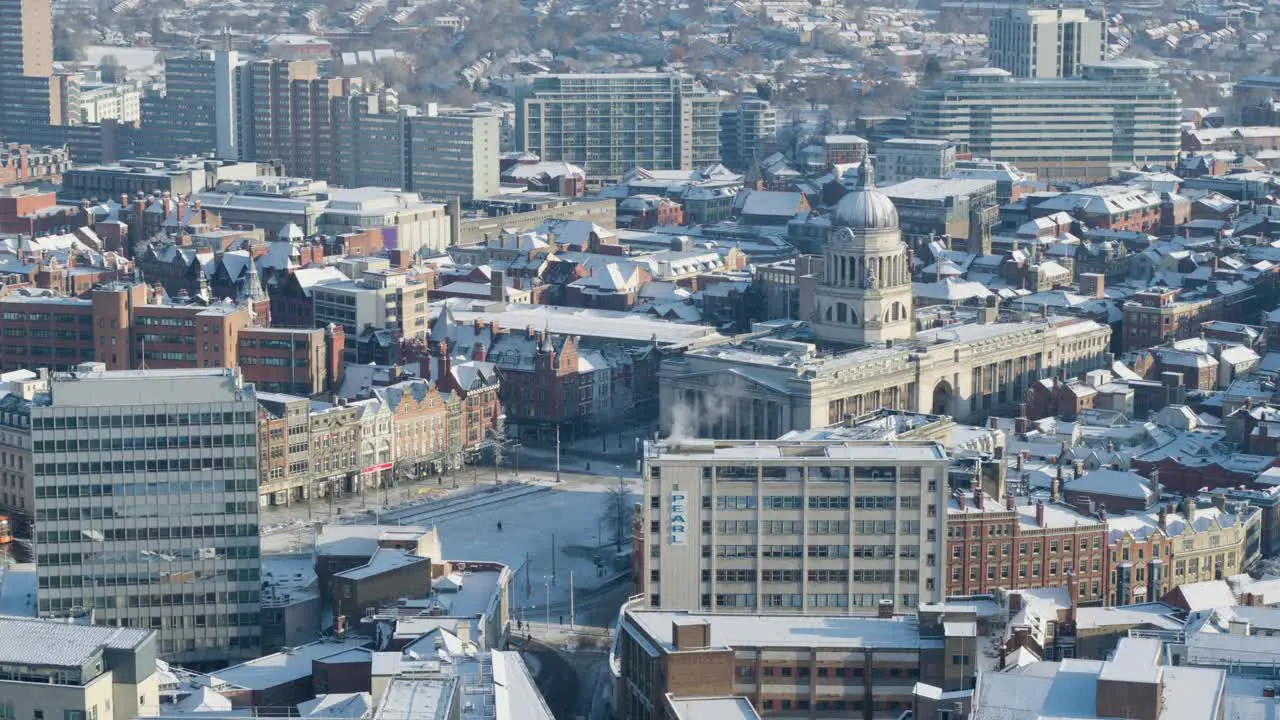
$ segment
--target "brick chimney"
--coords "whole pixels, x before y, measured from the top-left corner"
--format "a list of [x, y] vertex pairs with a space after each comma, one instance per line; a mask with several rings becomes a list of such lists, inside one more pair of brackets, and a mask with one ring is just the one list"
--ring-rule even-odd
[[1166, 506], [1160, 506], [1158, 514], [1158, 522], [1159, 526], [1162, 531], [1166, 530], [1168, 521], [1168, 514]]
[[1036, 506], [1036, 522], [1038, 527], [1042, 528], [1046, 527], [1045, 508], [1043, 501], [1037, 501]]
[[1183, 512], [1188, 523], [1194, 522], [1195, 513], [1197, 506], [1195, 498], [1189, 495], [1183, 498]]
[[1061, 464], [1059, 464], [1056, 471], [1056, 475], [1051, 481], [1051, 502], [1056, 503], [1061, 502], [1062, 478], [1063, 473]]
[[709, 648], [711, 643], [710, 634], [710, 623], [706, 620], [697, 620], [681, 618], [672, 621], [672, 643], [677, 651], [685, 651]]
[[1010, 511], [1014, 511], [1016, 509], [1015, 502], [1015, 496], [1009, 493], [1006, 497], [1006, 510]]
[[974, 507], [979, 510], [984, 510], [984, 495], [980, 486], [973, 488]]
[[965, 510], [967, 506], [967, 502], [966, 497], [964, 493], [957, 493], [956, 498], [958, 506], [961, 511]]

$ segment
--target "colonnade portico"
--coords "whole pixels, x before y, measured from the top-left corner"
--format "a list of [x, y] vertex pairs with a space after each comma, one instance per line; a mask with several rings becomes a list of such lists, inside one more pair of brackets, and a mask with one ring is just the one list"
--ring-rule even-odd
[[792, 415], [789, 403], [758, 397], [746, 397], [730, 395], [715, 390], [682, 388], [677, 393], [678, 406], [671, 411], [673, 426], [687, 423], [687, 427], [679, 428], [693, 433], [697, 436], [727, 439], [772, 439], [792, 430]]

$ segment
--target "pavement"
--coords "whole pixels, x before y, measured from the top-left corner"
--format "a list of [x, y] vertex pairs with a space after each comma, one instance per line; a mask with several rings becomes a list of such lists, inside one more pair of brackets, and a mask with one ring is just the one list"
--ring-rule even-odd
[[287, 507], [263, 507], [261, 513], [264, 554], [308, 552], [314, 545], [314, 531], [319, 523], [375, 523], [432, 526], [439, 531], [445, 557], [452, 560], [493, 560], [512, 567], [512, 619], [520, 618], [521, 630], [513, 632], [513, 647], [525, 645], [516, 638], [531, 638], [522, 652], [557, 720], [609, 720], [612, 688], [607, 661], [610, 628], [622, 603], [631, 595], [629, 523], [618, 552], [608, 515], [608, 491], [619, 486], [619, 470], [632, 502], [639, 500], [634, 436], [624, 431], [621, 444], [616, 436], [588, 438], [562, 447], [558, 473], [554, 448], [522, 448], [495, 474], [492, 468], [469, 468], [445, 478]]

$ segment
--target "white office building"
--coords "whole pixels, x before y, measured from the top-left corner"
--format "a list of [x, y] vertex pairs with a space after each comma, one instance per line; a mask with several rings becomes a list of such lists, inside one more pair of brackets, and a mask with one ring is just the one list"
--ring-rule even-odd
[[1175, 92], [1158, 74], [1157, 65], [1141, 60], [1118, 60], [1085, 65], [1080, 77], [1045, 79], [1021, 79], [1002, 69], [986, 68], [964, 71], [939, 84], [918, 90], [911, 111], [912, 135], [967, 144], [973, 156], [1012, 163], [1021, 170], [1036, 173], [1041, 180], [1064, 179], [1094, 180], [1108, 178], [1121, 168], [1137, 165], [1169, 166], [1176, 161], [1180, 147], [1181, 104]]
[[256, 398], [235, 369], [105, 371], [101, 363], [87, 363], [70, 373], [53, 376], [48, 393], [33, 398], [30, 409], [35, 491], [35, 552], [38, 563], [38, 610], [42, 616], [77, 615], [92, 610], [97, 623], [158, 631], [160, 657], [184, 664], [222, 663], [259, 654], [259, 602], [260, 582]]
[[440, 113], [430, 107], [427, 114], [405, 118], [404, 141], [409, 164], [406, 170], [407, 189], [420, 193], [429, 198], [444, 199], [455, 197], [469, 201], [496, 196], [500, 188], [500, 132], [501, 118], [496, 113], [481, 111], [455, 111]]
[[1083, 8], [1059, 8], [1028, 8], [1010, 9], [1006, 15], [992, 17], [988, 36], [990, 65], [1007, 71], [1019, 78], [1060, 78], [1080, 75], [1085, 64], [1102, 61], [1105, 55], [1107, 26], [1104, 20], [1090, 18]]
[[143, 629], [94, 626], [30, 618], [0, 616], [0, 717], [9, 720], [131, 720], [137, 716], [154, 716], [159, 708], [159, 685], [157, 672], [155, 632]]
[[876, 613], [883, 601], [905, 608], [941, 600], [944, 558], [937, 542], [943, 531], [948, 458], [942, 445], [930, 442], [775, 441], [760, 442], [689, 440], [646, 445], [643, 467], [645, 545], [643, 584], [646, 607], [724, 612]]
[[956, 167], [956, 147], [951, 141], [943, 139], [897, 138], [883, 142], [877, 150], [875, 159], [876, 181], [881, 187], [920, 178], [943, 178]]
[[617, 178], [638, 167], [653, 170], [693, 169], [706, 167], [720, 160], [720, 96], [706, 90], [693, 76], [681, 73], [614, 73], [546, 74], [516, 77], [512, 92], [516, 107], [516, 149], [535, 153], [544, 161], [567, 161], [583, 168], [589, 178]]

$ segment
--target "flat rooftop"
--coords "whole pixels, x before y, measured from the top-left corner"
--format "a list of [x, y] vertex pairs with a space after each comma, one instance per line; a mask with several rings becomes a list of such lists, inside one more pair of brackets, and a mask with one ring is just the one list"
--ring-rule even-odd
[[373, 720], [444, 720], [448, 715], [458, 681], [457, 677], [435, 677], [431, 678], [395, 678], [388, 685], [380, 702], [373, 715]]
[[182, 369], [98, 371], [54, 374], [50, 384], [49, 401], [55, 407], [87, 407], [141, 405], [224, 403], [236, 402], [253, 391], [243, 385], [238, 371], [231, 368], [190, 368]]
[[400, 541], [415, 542], [429, 532], [426, 528], [406, 526], [357, 525], [325, 525], [320, 531], [316, 539], [316, 551], [318, 555], [361, 556], [372, 556], [379, 548], [379, 541]]
[[0, 665], [16, 665], [46, 667], [78, 667], [104, 648], [131, 650], [138, 648], [154, 635], [152, 630], [76, 624], [23, 617], [1, 616], [0, 621]]
[[470, 324], [477, 319], [496, 323], [500, 328], [523, 332], [527, 328], [545, 329], [554, 334], [637, 342], [655, 342], [665, 346], [681, 346], [704, 340], [717, 341], [724, 339], [713, 327], [672, 322], [632, 313], [558, 306], [480, 302], [468, 299], [451, 299], [440, 302], [439, 307], [447, 306], [458, 324]]
[[896, 201], [905, 200], [922, 200], [941, 201], [951, 197], [971, 195], [995, 189], [995, 180], [987, 179], [955, 178], [947, 179], [925, 178], [916, 178], [881, 188], [881, 192]]
[[921, 638], [916, 618], [897, 617], [889, 619], [851, 616], [701, 614], [669, 611], [631, 610], [626, 613], [633, 623], [670, 652], [675, 650], [672, 640], [673, 622], [705, 621], [709, 623], [712, 647], [793, 647], [918, 649], [943, 647], [941, 638]]
[[759, 715], [746, 697], [714, 697], [673, 699], [668, 695], [670, 706], [677, 720], [759, 720]]
[[945, 449], [939, 443], [923, 441], [848, 441], [842, 440], [746, 441], [682, 440], [678, 441], [665, 441], [648, 445], [646, 455], [659, 460], [694, 460], [711, 462], [760, 461], [780, 460], [794, 464], [805, 459], [870, 462], [921, 462], [944, 461], [948, 458]]

